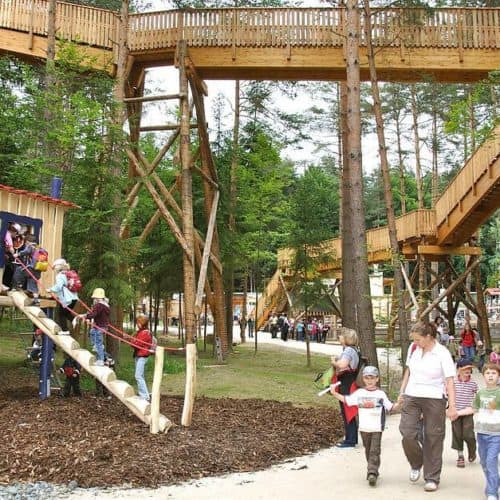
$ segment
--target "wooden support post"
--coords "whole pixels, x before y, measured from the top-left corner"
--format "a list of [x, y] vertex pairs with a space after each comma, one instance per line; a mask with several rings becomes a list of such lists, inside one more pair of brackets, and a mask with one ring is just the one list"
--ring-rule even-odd
[[474, 276], [476, 292], [477, 302], [477, 308], [478, 324], [479, 330], [482, 336], [482, 339], [485, 345], [488, 349], [492, 349], [492, 344], [488, 320], [487, 311], [484, 299], [483, 291], [481, 283], [481, 276], [480, 265], [474, 271]]
[[412, 286], [404, 268], [404, 265], [401, 263], [402, 274], [409, 293], [414, 307], [418, 310], [418, 303], [413, 290]]
[[[203, 99], [203, 95], [200, 94], [199, 87], [196, 82], [191, 79], [190, 84], [197, 117], [198, 129], [198, 136], [200, 144], [201, 170], [203, 173], [204, 211], [207, 222], [210, 216], [215, 194], [219, 189], [215, 187], [218, 182], [218, 177], [217, 173], [211, 152]], [[213, 293], [211, 307], [215, 322], [215, 336], [220, 338], [223, 355], [229, 350], [228, 328], [226, 324], [225, 307], [224, 296], [225, 298], [225, 289], [222, 274], [222, 266], [217, 264], [213, 257], [210, 261], [214, 264], [215, 272], [212, 273], [211, 277], [213, 285]], [[217, 228], [215, 226], [212, 245], [212, 253], [217, 260], [220, 254]], [[190, 70], [192, 75], [195, 75], [195, 69], [191, 66]], [[208, 177], [212, 181], [207, 181]]]
[[143, 179], [144, 184], [158, 207], [177, 240], [183, 249], [185, 253], [192, 257], [192, 252], [188, 244], [184, 235], [177, 225], [177, 224], [161, 199], [158, 193], [152, 184], [147, 178], [145, 172], [139, 163], [132, 151], [127, 148], [126, 153], [132, 161], [138, 173]]
[[420, 320], [430, 313], [435, 306], [440, 303], [442, 299], [455, 290], [467, 277], [471, 271], [472, 271], [479, 265], [480, 261], [479, 258], [472, 263], [460, 277], [456, 280], [443, 292], [430, 304], [419, 314], [418, 319]]
[[196, 344], [192, 343], [186, 343], [186, 371], [185, 394], [184, 404], [181, 421], [182, 425], [187, 426], [191, 424], [194, 402], [196, 386], [196, 372], [197, 350]]
[[153, 379], [151, 398], [151, 417], [150, 432], [154, 434], [158, 433], [160, 429], [160, 402], [161, 384], [163, 376], [164, 354], [164, 348], [160, 346], [157, 346], [155, 352], [155, 361]]
[[202, 298], [206, 278], [214, 231], [215, 227], [217, 210], [219, 197], [219, 191], [216, 191], [213, 201], [207, 231], [204, 250], [203, 253], [199, 275], [196, 298], [195, 305], [195, 312], [198, 317], [201, 312]]
[[293, 302], [290, 294], [287, 288], [281, 272], [279, 272], [279, 280], [282, 286], [287, 298], [287, 301], [291, 310], [293, 307]]

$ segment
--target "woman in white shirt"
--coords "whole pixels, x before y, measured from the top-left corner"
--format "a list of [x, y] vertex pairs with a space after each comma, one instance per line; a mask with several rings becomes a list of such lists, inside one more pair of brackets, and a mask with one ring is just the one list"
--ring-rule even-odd
[[[458, 418], [455, 403], [454, 378], [456, 371], [449, 351], [436, 340], [437, 331], [434, 325], [426, 322], [419, 322], [412, 327], [413, 340], [417, 346], [408, 356], [406, 369], [402, 382], [399, 401], [403, 404], [399, 429], [401, 433], [404, 452], [411, 467], [410, 474], [410, 482], [417, 482], [423, 465], [425, 491], [437, 491], [440, 480], [446, 413], [451, 420]], [[423, 417], [424, 434], [423, 445], [419, 442], [418, 436]], [[448, 410], [445, 409], [448, 401]]]

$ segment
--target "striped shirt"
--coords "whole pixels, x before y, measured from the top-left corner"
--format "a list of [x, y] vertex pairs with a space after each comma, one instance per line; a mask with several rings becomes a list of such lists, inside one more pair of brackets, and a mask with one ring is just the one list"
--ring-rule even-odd
[[457, 411], [463, 410], [468, 407], [472, 407], [472, 403], [478, 390], [478, 387], [476, 382], [470, 379], [467, 381], [462, 381], [457, 377], [454, 381], [455, 390], [456, 396], [456, 407]]

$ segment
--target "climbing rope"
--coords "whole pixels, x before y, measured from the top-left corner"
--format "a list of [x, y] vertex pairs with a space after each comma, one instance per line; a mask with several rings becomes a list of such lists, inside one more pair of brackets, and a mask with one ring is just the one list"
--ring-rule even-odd
[[[154, 352], [156, 345], [152, 342], [147, 342], [136, 338], [109, 324], [109, 327], [121, 335], [117, 335], [109, 331], [94, 324], [93, 327], [94, 328], [102, 332], [102, 333], [127, 344], [135, 348], [145, 348], [152, 352]], [[46, 290], [56, 302], [63, 308], [67, 310], [75, 317], [81, 316], [61, 301], [57, 296], [57, 295], [49, 290]], [[30, 270], [23, 262], [16, 257], [15, 260], [28, 274], [38, 285], [38, 286], [43, 288], [43, 284]], [[78, 298], [78, 302], [90, 313], [91, 309], [85, 302]], [[172, 348], [168, 348], [165, 350], [172, 350]], [[132, 339], [134, 340], [127, 340]]]

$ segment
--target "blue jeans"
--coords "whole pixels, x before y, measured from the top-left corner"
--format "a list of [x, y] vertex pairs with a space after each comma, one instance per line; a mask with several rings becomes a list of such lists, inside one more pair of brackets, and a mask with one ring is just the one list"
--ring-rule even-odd
[[474, 360], [475, 354], [475, 347], [473, 346], [463, 346], [464, 357], [468, 359], [472, 362]]
[[89, 333], [91, 342], [95, 347], [97, 352], [97, 359], [104, 362], [104, 354], [103, 335], [102, 331], [92, 326]]
[[500, 487], [498, 465], [498, 457], [500, 453], [500, 435], [493, 435], [477, 433], [478, 448], [481, 465], [486, 478], [486, 487], [485, 492], [487, 496], [492, 496], [498, 499], [498, 491]]
[[144, 377], [145, 366], [148, 360], [148, 357], [135, 357], [135, 377], [137, 384], [138, 392], [139, 396], [144, 399], [149, 401], [149, 394], [147, 386]]

